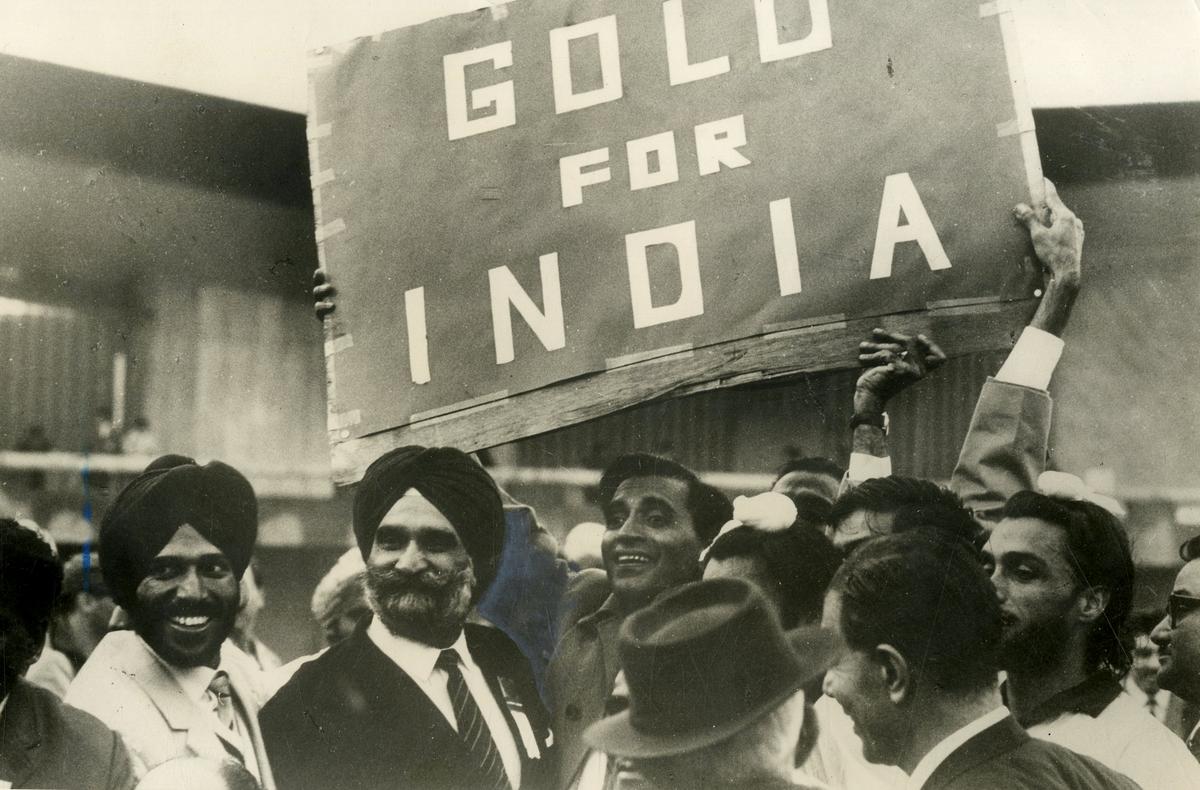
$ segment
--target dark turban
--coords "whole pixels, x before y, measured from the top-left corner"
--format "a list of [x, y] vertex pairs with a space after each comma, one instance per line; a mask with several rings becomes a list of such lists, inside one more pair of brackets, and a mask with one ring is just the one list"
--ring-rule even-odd
[[103, 576], [116, 602], [128, 610], [135, 604], [137, 587], [148, 572], [150, 562], [171, 539], [180, 526], [187, 524], [224, 553], [239, 580], [249, 563], [257, 535], [258, 517], [255, 493], [246, 478], [230, 466], [216, 461], [200, 467], [193, 459], [177, 455], [167, 455], [156, 460], [122, 490], [104, 516], [99, 531], [100, 554], [104, 559]]
[[505, 528], [502, 502], [495, 483], [485, 470], [462, 451], [452, 448], [429, 448], [410, 446], [393, 450], [380, 457], [369, 466], [355, 494], [353, 524], [356, 540], [364, 560], [369, 556], [377, 529], [392, 506], [410, 489], [415, 489], [437, 508], [455, 528], [474, 566], [478, 592], [486, 590], [494, 575], [503, 544]]

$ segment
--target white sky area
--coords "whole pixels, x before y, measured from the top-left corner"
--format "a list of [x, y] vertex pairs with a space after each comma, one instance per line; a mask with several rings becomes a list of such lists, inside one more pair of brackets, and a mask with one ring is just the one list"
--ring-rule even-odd
[[[310, 47], [418, 23], [439, 16], [489, 5], [487, 0], [199, 0], [5, 0], [0, 5], [0, 53], [8, 54], [303, 113], [306, 104], [305, 55]], [[1200, 100], [1200, 0], [1013, 0], [1030, 100], [1035, 107], [1090, 106]]]

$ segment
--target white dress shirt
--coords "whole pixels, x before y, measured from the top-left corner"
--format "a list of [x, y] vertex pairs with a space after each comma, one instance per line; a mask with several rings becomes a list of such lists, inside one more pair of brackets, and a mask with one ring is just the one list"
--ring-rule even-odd
[[981, 716], [947, 736], [925, 755], [918, 763], [910, 775], [906, 784], [907, 790], [920, 790], [938, 767], [956, 750], [972, 738], [990, 727], [1006, 719], [1011, 714], [1003, 704]]
[[1028, 325], [1023, 330], [1020, 337], [995, 377], [997, 381], [1006, 382], [1040, 390], [1046, 390], [1063, 351], [1064, 343], [1059, 337]]
[[[443, 715], [457, 733], [458, 727], [448, 686], [448, 677], [445, 671], [436, 668], [436, 663], [442, 649], [391, 634], [378, 618], [373, 618], [367, 629], [368, 638], [391, 660], [411, 678]], [[476, 703], [497, 747], [506, 773], [513, 787], [520, 788], [521, 760], [517, 745], [503, 712], [482, 672], [471, 656], [463, 632], [449, 649], [456, 650], [460, 658], [460, 666], [466, 687]]]

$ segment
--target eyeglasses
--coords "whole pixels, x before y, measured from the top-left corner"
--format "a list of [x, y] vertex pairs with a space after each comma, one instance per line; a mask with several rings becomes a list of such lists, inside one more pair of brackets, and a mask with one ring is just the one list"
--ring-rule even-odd
[[1170, 627], [1175, 629], [1183, 618], [1200, 608], [1200, 597], [1185, 595], [1177, 593], [1170, 593], [1168, 600], [1168, 619]]

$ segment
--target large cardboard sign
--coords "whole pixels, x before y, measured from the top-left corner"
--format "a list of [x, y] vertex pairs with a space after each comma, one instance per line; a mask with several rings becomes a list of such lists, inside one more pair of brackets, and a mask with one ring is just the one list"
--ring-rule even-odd
[[942, 321], [964, 351], [1004, 344], [1022, 306], [1004, 305], [1032, 294], [1025, 237], [1008, 212], [1041, 186], [1031, 113], [1023, 98], [1009, 15], [1000, 4], [925, 2], [894, 4], [829, 0], [522, 0], [359, 39], [318, 52], [312, 62], [309, 129], [319, 252], [340, 294], [326, 342], [335, 478], [352, 481], [382, 449], [406, 442], [451, 443], [472, 450], [591, 418], [659, 395], [854, 363], [854, 342], [871, 324]]

